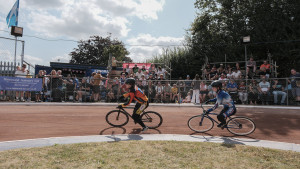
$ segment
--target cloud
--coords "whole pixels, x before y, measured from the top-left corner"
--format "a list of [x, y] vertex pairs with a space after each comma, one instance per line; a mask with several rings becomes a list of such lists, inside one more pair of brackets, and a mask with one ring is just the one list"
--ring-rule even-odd
[[56, 56], [51, 58], [51, 62], [56, 62], [69, 63], [70, 59], [71, 61], [71, 56], [69, 54], [65, 54], [61, 56]]
[[[28, 28], [39, 36], [44, 36], [53, 38], [56, 37], [70, 38], [76, 40], [89, 38], [92, 35], [107, 36], [109, 32], [114, 37], [120, 38], [127, 37], [130, 28], [131, 20], [134, 17], [144, 20], [153, 20], [158, 19], [158, 12], [162, 11], [166, 0], [103, 0], [99, 1], [95, 0], [70, 0], [66, 1], [60, 0], [45, 1], [35, 0], [25, 0], [20, 2], [19, 23], [26, 29]], [[0, 8], [0, 16], [6, 16], [16, 0], [0, 0], [1, 7]], [[3, 25], [4, 20], [0, 20], [1, 24]]]
[[155, 55], [162, 54], [163, 48], [174, 47], [174, 45], [182, 45], [184, 38], [166, 37], [163, 36], [159, 37], [154, 37], [149, 34], [141, 34], [134, 38], [128, 39], [126, 44], [128, 44], [128, 49], [130, 53], [129, 57], [135, 62], [144, 62], [148, 59], [150, 59]]
[[26, 6], [28, 8], [51, 8], [62, 7], [60, 6], [64, 5], [64, 1], [62, 0], [24, 0], [24, 6]]
[[28, 63], [29, 63], [34, 66], [34, 65], [39, 64], [37, 65], [42, 65], [40, 64], [45, 62], [40, 58], [29, 55], [25, 55], [24, 58], [24, 60]]

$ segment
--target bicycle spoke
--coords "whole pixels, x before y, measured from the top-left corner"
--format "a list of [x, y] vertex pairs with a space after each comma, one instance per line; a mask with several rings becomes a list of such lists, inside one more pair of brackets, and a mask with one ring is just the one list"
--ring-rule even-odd
[[237, 117], [230, 119], [227, 124], [227, 127], [228, 131], [234, 134], [239, 135], [246, 135], [250, 134], [254, 131], [256, 127], [254, 122], [250, 119], [245, 117]]

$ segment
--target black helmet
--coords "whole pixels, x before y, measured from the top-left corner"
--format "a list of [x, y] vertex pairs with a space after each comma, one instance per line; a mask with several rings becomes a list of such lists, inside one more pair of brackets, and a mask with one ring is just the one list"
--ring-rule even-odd
[[135, 84], [135, 79], [131, 78], [127, 78], [129, 79], [126, 79], [125, 84], [129, 84], [133, 87]]
[[222, 82], [217, 80], [215, 82], [214, 80], [211, 84], [212, 87], [216, 87], [221, 89], [222, 87]]

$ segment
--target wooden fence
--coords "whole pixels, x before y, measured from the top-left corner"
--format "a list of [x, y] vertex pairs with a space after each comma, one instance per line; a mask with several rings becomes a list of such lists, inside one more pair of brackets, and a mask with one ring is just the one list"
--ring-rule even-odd
[[[14, 76], [15, 74], [16, 69], [16, 65], [12, 62], [8, 62], [0, 61], [0, 76]], [[20, 66], [20, 63], [16, 64], [19, 66]]]

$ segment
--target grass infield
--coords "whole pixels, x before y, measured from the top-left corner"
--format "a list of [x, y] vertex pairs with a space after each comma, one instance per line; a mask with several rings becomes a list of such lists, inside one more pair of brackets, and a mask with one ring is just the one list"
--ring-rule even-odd
[[93, 168], [148, 168], [212, 168], [256, 168], [290, 168], [300, 169], [300, 153], [289, 151], [285, 151], [239, 145], [208, 143], [167, 141], [123, 141], [121, 142], [87, 143], [64, 145], [56, 145], [48, 147], [12, 150], [0, 152], [0, 168], [86, 168], [84, 169]]

